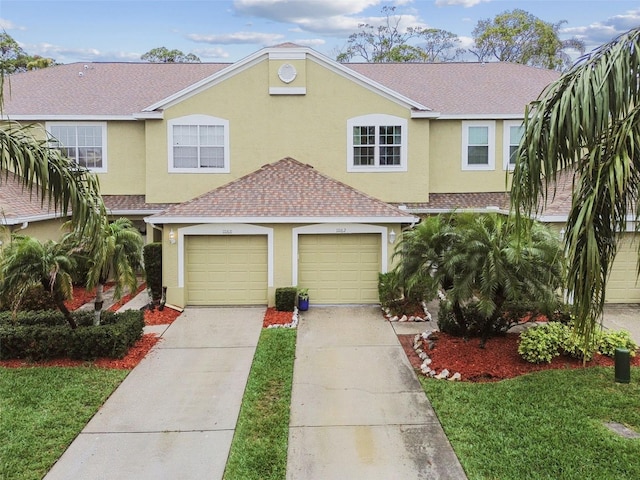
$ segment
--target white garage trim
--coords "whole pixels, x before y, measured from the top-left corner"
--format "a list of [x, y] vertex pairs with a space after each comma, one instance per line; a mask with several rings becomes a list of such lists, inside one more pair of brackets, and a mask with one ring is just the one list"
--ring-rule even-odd
[[183, 288], [185, 281], [185, 236], [196, 235], [218, 235], [222, 236], [237, 235], [266, 235], [268, 249], [267, 253], [268, 283], [268, 287], [273, 287], [274, 277], [274, 256], [273, 229], [271, 228], [246, 224], [202, 224], [187, 227], [179, 228], [177, 237], [178, 257], [178, 288]]
[[381, 234], [381, 267], [382, 273], [386, 273], [388, 269], [388, 252], [387, 241], [388, 231], [387, 227], [363, 224], [316, 224], [302, 227], [293, 228], [292, 233], [292, 285], [296, 286], [298, 282], [299, 241], [299, 235], [312, 234], [330, 234], [334, 235], [363, 234]]

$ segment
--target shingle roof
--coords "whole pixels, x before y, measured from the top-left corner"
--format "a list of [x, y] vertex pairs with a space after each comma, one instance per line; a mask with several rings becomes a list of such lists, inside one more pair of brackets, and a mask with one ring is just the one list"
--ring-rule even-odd
[[129, 115], [140, 112], [146, 107], [175, 93], [229, 66], [229, 64], [195, 63], [173, 64], [139, 63], [72, 63], [11, 75], [5, 83], [3, 115]]
[[[5, 85], [5, 103], [3, 113], [9, 116], [28, 115], [38, 116], [67, 115], [105, 116], [109, 115], [122, 116], [137, 113], [232, 65], [227, 63], [191, 63], [171, 64], [139, 63], [74, 63], [11, 75]], [[430, 64], [410, 63], [396, 64], [382, 63], [370, 64], [343, 64], [347, 67], [434, 111], [447, 115], [508, 114], [523, 114], [525, 104], [535, 99], [547, 84], [558, 78], [558, 72], [515, 64], [503, 63], [442, 63]]]
[[494, 62], [486, 63], [419, 63], [377, 64], [369, 63], [344, 65], [428, 107], [434, 111], [449, 115], [478, 114], [524, 114], [525, 105], [537, 98], [547, 85], [559, 77], [559, 72], [519, 64]]
[[429, 201], [424, 203], [408, 203], [404, 204], [409, 211], [415, 211], [419, 212], [430, 211], [434, 212], [441, 211], [468, 210], [484, 210], [498, 207], [502, 211], [507, 211], [510, 206], [510, 198], [508, 193], [504, 192], [485, 192], [481, 193], [431, 193], [429, 196]]
[[374, 198], [319, 172], [312, 167], [291, 158], [285, 158], [274, 163], [266, 165], [259, 169], [232, 182], [186, 202], [170, 207], [162, 213], [153, 216], [152, 220], [160, 221], [164, 218], [189, 217], [230, 218], [276, 218], [289, 219], [310, 218], [387, 218], [391, 219], [406, 218], [406, 222], [412, 222], [413, 216], [393, 206]]
[[108, 211], [117, 214], [133, 214], [130, 212], [139, 212], [156, 213], [164, 210], [175, 204], [169, 203], [146, 203], [145, 199], [145, 195], [103, 195], [102, 197]]
[[24, 222], [39, 219], [54, 218], [62, 216], [54, 210], [53, 205], [41, 202], [38, 190], [29, 191], [23, 184], [20, 178], [10, 172], [6, 177], [4, 171], [0, 176], [0, 225], [12, 225]]

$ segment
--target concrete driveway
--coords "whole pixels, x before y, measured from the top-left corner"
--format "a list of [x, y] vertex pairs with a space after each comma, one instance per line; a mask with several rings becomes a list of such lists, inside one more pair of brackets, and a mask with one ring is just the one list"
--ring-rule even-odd
[[129, 478], [138, 480], [179, 479], [222, 479], [241, 403], [264, 317], [264, 307], [254, 308], [189, 308], [163, 333], [162, 340], [140, 364], [131, 372], [75, 440], [47, 475], [45, 480], [120, 480]]
[[298, 328], [291, 408], [287, 476], [289, 480], [338, 479], [466, 479], [465, 475], [426, 397], [390, 323], [384, 320], [378, 307], [315, 307], [304, 313]]

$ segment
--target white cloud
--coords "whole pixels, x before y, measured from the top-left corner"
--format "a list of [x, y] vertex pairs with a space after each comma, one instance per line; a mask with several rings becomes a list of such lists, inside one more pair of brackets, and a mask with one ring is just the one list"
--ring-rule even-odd
[[322, 39], [296, 39], [293, 43], [303, 46], [312, 47], [316, 47], [321, 46], [326, 44], [326, 41]]
[[436, 0], [436, 6], [455, 6], [459, 5], [468, 8], [476, 5], [480, 3], [492, 1], [490, 0]]
[[0, 30], [26, 30], [26, 28], [22, 26], [19, 26], [14, 23], [8, 19], [0, 18]]
[[51, 58], [60, 63], [77, 62], [88, 61], [86, 62], [101, 61], [118, 61], [122, 62], [139, 61], [141, 54], [132, 52], [105, 52], [93, 48], [77, 49], [64, 47], [47, 43], [40, 43], [38, 44], [31, 44], [25, 45], [22, 47], [32, 55], [39, 55], [47, 58]]
[[608, 42], [619, 35], [633, 28], [637, 27], [640, 23], [640, 9], [628, 11], [622, 14], [612, 16], [601, 22], [595, 22], [587, 26], [569, 27], [561, 30], [562, 37], [576, 37], [585, 42], [587, 52], [598, 46]]
[[197, 49], [192, 52], [197, 55], [202, 61], [210, 61], [222, 59], [228, 59], [230, 55], [226, 51], [221, 48], [209, 48]]
[[222, 34], [212, 34], [208, 35], [196, 34], [190, 34], [185, 37], [191, 40], [199, 43], [218, 44], [228, 45], [235, 44], [253, 44], [272, 45], [283, 40], [284, 35], [278, 34], [251, 32], [234, 32], [236, 33]]
[[356, 14], [372, 6], [378, 5], [382, 0], [303, 0], [296, 1], [286, 0], [234, 0], [234, 7], [237, 12], [242, 14], [266, 18], [274, 21], [296, 23], [301, 19], [322, 18]]

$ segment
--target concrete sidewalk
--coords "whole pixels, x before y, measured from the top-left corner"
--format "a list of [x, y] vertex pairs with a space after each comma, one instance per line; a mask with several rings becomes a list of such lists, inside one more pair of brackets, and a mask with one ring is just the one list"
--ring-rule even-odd
[[298, 332], [291, 407], [287, 476], [289, 480], [338, 479], [447, 479], [464, 480], [466, 476], [435, 415], [399, 342], [390, 322], [384, 321], [378, 307], [315, 307], [303, 315]]
[[45, 480], [120, 480], [128, 478], [139, 480], [188, 478], [193, 479], [222, 479], [246, 383], [262, 326], [264, 307], [256, 308], [188, 308], [162, 335], [163, 339], [127, 377], [83, 430], [46, 476]]
[[629, 332], [632, 339], [640, 345], [640, 304], [605, 304], [603, 314], [603, 326], [610, 330], [625, 330]]

